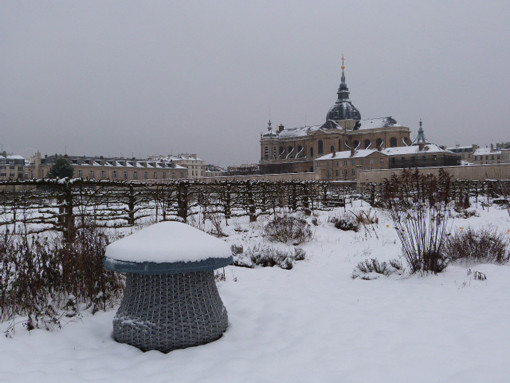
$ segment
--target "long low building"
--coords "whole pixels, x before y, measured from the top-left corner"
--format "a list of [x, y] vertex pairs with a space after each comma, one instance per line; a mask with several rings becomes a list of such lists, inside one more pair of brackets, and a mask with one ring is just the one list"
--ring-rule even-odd
[[[143, 160], [119, 158], [87, 157], [85, 156], [66, 156], [74, 170], [74, 177], [81, 178], [116, 180], [140, 180], [173, 179], [186, 178], [188, 174], [188, 169], [171, 161]], [[28, 178], [45, 178], [56, 161], [61, 156], [46, 156], [43, 158], [39, 152], [32, 159], [26, 170]]]

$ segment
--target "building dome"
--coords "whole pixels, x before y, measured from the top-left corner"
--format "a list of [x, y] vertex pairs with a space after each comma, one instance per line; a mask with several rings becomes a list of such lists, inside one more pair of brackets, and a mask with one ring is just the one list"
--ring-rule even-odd
[[345, 66], [343, 63], [343, 56], [342, 58], [342, 72], [341, 83], [337, 92], [338, 98], [334, 106], [328, 111], [327, 115], [326, 120], [360, 120], [361, 118], [360, 112], [358, 110], [352, 103], [349, 99], [349, 90], [346, 83], [344, 69], [345, 71]]
[[327, 112], [327, 120], [360, 120], [361, 118], [360, 112], [358, 110], [351, 102], [347, 100], [348, 101], [336, 102], [335, 105]]

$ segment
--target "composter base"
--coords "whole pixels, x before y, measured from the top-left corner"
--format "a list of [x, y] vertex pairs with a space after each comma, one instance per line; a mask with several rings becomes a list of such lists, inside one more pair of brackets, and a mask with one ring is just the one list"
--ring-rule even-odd
[[126, 283], [126, 287], [121, 305], [113, 321], [113, 336], [116, 341], [132, 345], [144, 351], [155, 350], [165, 352], [211, 342], [222, 336], [228, 325], [228, 319], [227, 312], [221, 300], [215, 283], [213, 271], [163, 275], [147, 275], [128, 273]]

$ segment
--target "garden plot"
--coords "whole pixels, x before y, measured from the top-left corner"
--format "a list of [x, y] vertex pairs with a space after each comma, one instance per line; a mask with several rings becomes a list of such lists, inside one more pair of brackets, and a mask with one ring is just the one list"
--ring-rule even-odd
[[[263, 232], [271, 216], [259, 217], [259, 221], [250, 223], [247, 217], [234, 218], [221, 228], [228, 244], [240, 247], [271, 246], [289, 250], [299, 247], [305, 254], [303, 259], [294, 261], [290, 270], [253, 264], [253, 268], [228, 266], [218, 284], [220, 294], [229, 314], [229, 327], [223, 337], [213, 343], [164, 354], [152, 351], [144, 353], [133, 347], [115, 342], [111, 337], [114, 310], [72, 319], [60, 330], [49, 332], [41, 330], [26, 331], [19, 326], [12, 338], [0, 338], [0, 382], [70, 382], [91, 381], [126, 382], [384, 382], [505, 382], [510, 374], [507, 352], [510, 341], [510, 269], [508, 264], [451, 263], [439, 274], [381, 274], [377, 279], [367, 280], [352, 277], [358, 263], [372, 258], [381, 263], [396, 259], [407, 267], [391, 217], [381, 210], [373, 209], [379, 221], [356, 231], [337, 229], [330, 218], [351, 210], [369, 211], [369, 206], [356, 200], [352, 206], [316, 213], [311, 217], [295, 216], [310, 223], [312, 238], [299, 244], [272, 242]], [[478, 216], [451, 219], [451, 231], [492, 227], [500, 234], [510, 237], [510, 217], [505, 209], [477, 206]], [[475, 272], [484, 273], [486, 280], [475, 278]], [[9, 324], [0, 324], [4, 331]]]

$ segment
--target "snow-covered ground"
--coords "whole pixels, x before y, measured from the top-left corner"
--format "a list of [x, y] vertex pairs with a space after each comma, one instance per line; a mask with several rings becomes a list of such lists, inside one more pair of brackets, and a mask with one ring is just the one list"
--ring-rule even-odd
[[[451, 265], [439, 275], [381, 278], [369, 281], [351, 278], [352, 270], [361, 260], [374, 257], [382, 261], [400, 257], [400, 246], [390, 220], [378, 211], [379, 223], [376, 230], [378, 236], [337, 230], [326, 221], [331, 212], [318, 213], [318, 226], [314, 226], [314, 240], [302, 245], [307, 259], [296, 263], [293, 269], [227, 267], [225, 281], [217, 282], [220, 294], [228, 311], [230, 325], [223, 337], [213, 343], [164, 354], [154, 351], [144, 353], [133, 347], [113, 341], [111, 337], [114, 310], [79, 319], [54, 332], [18, 330], [13, 338], [0, 338], [0, 382], [148, 382], [393, 382], [507, 382], [510, 378], [510, 266], [488, 264], [469, 267], [486, 274], [487, 281], [475, 280], [463, 266]], [[488, 211], [479, 208], [480, 217], [454, 220], [453, 226], [479, 228], [492, 225], [510, 238], [510, 219], [507, 211], [493, 208]], [[232, 244], [261, 241], [256, 235], [263, 222], [250, 224], [244, 219], [231, 222], [225, 230], [230, 236], [225, 240]], [[0, 325], [0, 330], [6, 330], [6, 323]]]

